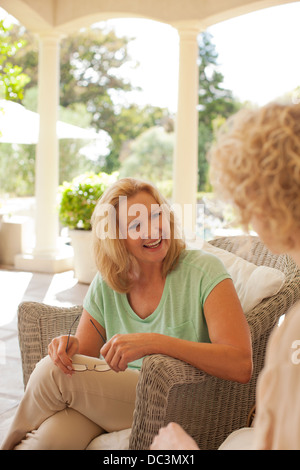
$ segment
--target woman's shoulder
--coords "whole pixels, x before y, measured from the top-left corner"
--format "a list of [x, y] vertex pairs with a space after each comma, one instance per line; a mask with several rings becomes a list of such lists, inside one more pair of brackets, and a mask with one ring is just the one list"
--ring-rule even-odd
[[112, 299], [115, 293], [108, 285], [103, 278], [99, 272], [97, 272], [94, 277], [90, 284], [84, 299], [85, 303], [88, 304], [91, 302], [96, 302], [97, 305], [101, 305], [106, 298], [106, 302]]
[[185, 249], [181, 254], [179, 262], [179, 270], [187, 270], [205, 274], [212, 276], [225, 273], [227, 272], [222, 261], [213, 254], [207, 252], [201, 249]]
[[94, 286], [97, 285], [101, 285], [103, 283], [103, 279], [100, 272], [98, 271], [97, 271], [94, 276], [91, 283], [91, 287], [93, 284]]
[[90, 290], [93, 291], [97, 291], [99, 292], [100, 290], [104, 292], [105, 291], [110, 291], [112, 290], [107, 283], [103, 278], [103, 277], [99, 271], [97, 271], [90, 285]]
[[213, 264], [217, 263], [217, 264], [221, 261], [214, 254], [206, 252], [205, 250], [201, 249], [192, 249], [186, 248], [182, 253], [180, 259], [181, 262], [195, 267], [202, 267], [204, 263], [205, 264]]

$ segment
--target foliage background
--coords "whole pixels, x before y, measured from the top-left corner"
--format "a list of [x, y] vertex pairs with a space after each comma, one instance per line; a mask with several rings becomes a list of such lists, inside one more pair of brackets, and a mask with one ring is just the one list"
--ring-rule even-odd
[[[139, 66], [128, 55], [128, 45], [133, 38], [120, 37], [111, 29], [97, 26], [82, 30], [62, 40], [60, 56], [60, 120], [83, 127], [105, 130], [111, 138], [106, 154], [100, 153], [88, 156], [82, 153], [82, 148], [88, 143], [77, 140], [63, 140], [59, 141], [60, 161], [59, 182], [70, 181], [75, 177], [86, 172], [102, 172], [111, 173], [118, 170], [121, 176], [135, 176], [150, 180], [162, 187], [165, 194], [170, 197], [172, 190], [172, 175], [174, 140], [174, 117], [169, 110], [147, 105], [142, 107], [126, 101], [126, 94], [134, 90], [131, 84], [121, 73], [123, 64], [130, 64], [134, 68]], [[241, 106], [235, 99], [231, 91], [222, 87], [224, 77], [218, 70], [217, 54], [211, 35], [205, 32], [199, 35], [199, 135], [198, 158], [198, 191], [210, 190], [207, 180], [208, 164], [206, 158], [207, 149], [213, 140], [216, 126]], [[0, 47], [3, 51], [0, 71], [4, 76], [9, 68], [12, 72], [12, 81], [16, 82], [14, 94], [9, 95], [10, 99], [16, 100], [32, 111], [37, 111], [38, 42], [22, 25], [14, 25], [7, 30], [2, 22], [0, 26]], [[34, 195], [35, 167], [35, 146], [0, 144], [0, 192], [17, 196]], [[18, 73], [19, 79], [13, 78]]]

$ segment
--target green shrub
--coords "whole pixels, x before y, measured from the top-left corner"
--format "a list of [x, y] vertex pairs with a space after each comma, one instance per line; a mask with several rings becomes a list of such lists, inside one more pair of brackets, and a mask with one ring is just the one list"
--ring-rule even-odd
[[75, 178], [70, 182], [65, 182], [60, 187], [60, 193], [59, 218], [62, 225], [72, 229], [91, 230], [91, 218], [96, 204], [98, 200], [109, 185], [116, 181], [118, 177], [118, 173], [114, 173], [110, 175], [102, 172], [98, 174], [88, 173], [81, 175]]

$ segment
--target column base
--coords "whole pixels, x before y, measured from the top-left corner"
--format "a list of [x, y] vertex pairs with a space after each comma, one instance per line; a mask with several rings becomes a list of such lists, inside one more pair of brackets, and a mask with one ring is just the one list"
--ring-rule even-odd
[[73, 256], [73, 248], [69, 246], [65, 246], [58, 251], [58, 252], [54, 254], [50, 254], [36, 253], [35, 252], [20, 254], [16, 255], [14, 261], [14, 265], [17, 270], [48, 273], [54, 274], [74, 269]]

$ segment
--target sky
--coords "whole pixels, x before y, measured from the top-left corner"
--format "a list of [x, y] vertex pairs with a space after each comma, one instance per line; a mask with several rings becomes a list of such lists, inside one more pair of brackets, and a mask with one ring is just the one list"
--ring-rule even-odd
[[[300, 86], [300, 2], [270, 8], [245, 15], [214, 25], [207, 30], [211, 33], [218, 53], [219, 70], [224, 75], [224, 87], [229, 88], [240, 101], [249, 101], [255, 104], [262, 105], [276, 99]], [[148, 20], [130, 19], [126, 20], [111, 20], [107, 23], [113, 25], [117, 33], [137, 37], [130, 46], [129, 51], [134, 58], [140, 62], [140, 67], [134, 71], [124, 67], [123, 72], [129, 76], [132, 83], [143, 88], [143, 96], [133, 95], [137, 101], [146, 102], [159, 106], [165, 106], [176, 112], [177, 104], [177, 89], [179, 42], [177, 30], [168, 25]]]
[[[211, 34], [218, 53], [219, 70], [224, 76], [224, 87], [229, 88], [240, 101], [249, 101], [255, 104], [263, 105], [291, 91], [300, 86], [300, 62], [299, 58], [300, 40], [300, 2], [265, 9], [245, 15], [214, 25], [208, 29]], [[135, 68], [130, 64], [123, 67], [122, 71], [123, 76], [129, 79], [133, 85], [142, 87], [143, 92], [132, 93], [128, 99], [134, 102], [169, 108], [172, 112], [176, 112], [177, 104], [179, 41], [177, 30], [171, 26], [149, 20], [135, 19], [108, 20], [107, 25], [112, 26], [118, 34], [136, 38], [129, 44], [129, 52], [133, 60], [139, 62], [139, 67]]]

